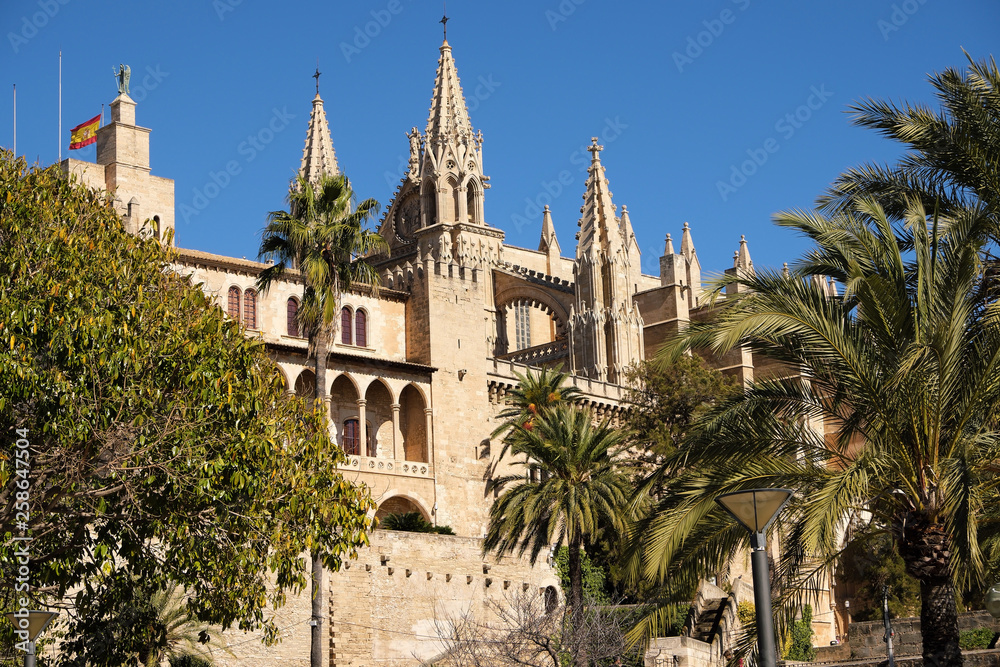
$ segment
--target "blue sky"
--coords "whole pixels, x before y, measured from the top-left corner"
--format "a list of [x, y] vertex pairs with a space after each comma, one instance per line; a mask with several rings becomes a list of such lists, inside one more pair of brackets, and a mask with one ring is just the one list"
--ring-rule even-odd
[[[656, 274], [666, 232], [678, 239], [683, 223], [689, 220], [703, 268], [710, 272], [726, 269], [745, 234], [756, 266], [779, 266], [804, 251], [804, 241], [770, 223], [775, 211], [810, 206], [839, 172], [864, 161], [894, 161], [900, 148], [851, 123], [846, 106], [864, 97], [934, 103], [926, 74], [966, 63], [962, 48], [978, 59], [997, 53], [1000, 4], [995, 0], [851, 0], [834, 3], [715, 0], [700, 2], [617, 2], [590, 0], [450, 1], [449, 37], [474, 126], [484, 132], [484, 164], [492, 185], [485, 199], [486, 222], [504, 230], [510, 244], [537, 248], [542, 204], [550, 204], [564, 255], [572, 255], [584, 181], [584, 149], [591, 136], [602, 136], [603, 158], [616, 205], [627, 205], [643, 253], [643, 272]], [[388, 203], [408, 156], [407, 130], [425, 127], [441, 36], [441, 3], [422, 0], [263, 3], [250, 0], [181, 0], [170, 2], [74, 0], [4, 0], [0, 9], [0, 75], [8, 100], [0, 105], [0, 145], [11, 147], [11, 85], [18, 85], [18, 152], [47, 165], [58, 157], [58, 50], [63, 52], [62, 156], [94, 161], [94, 147], [68, 152], [69, 128], [95, 115], [117, 94], [111, 68], [130, 64], [138, 124], [150, 128], [152, 173], [176, 180], [177, 241], [180, 246], [253, 259], [267, 211], [283, 207], [288, 182], [300, 163], [317, 63], [337, 157], [360, 195]], [[221, 188], [204, 189], [234, 159], [241, 171]]]

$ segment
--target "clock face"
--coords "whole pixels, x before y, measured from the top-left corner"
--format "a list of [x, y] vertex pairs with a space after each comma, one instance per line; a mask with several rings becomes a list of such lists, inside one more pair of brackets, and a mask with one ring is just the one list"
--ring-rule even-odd
[[398, 236], [407, 241], [412, 240], [413, 235], [420, 226], [420, 206], [419, 195], [414, 193], [407, 196], [400, 205], [397, 213], [396, 230]]

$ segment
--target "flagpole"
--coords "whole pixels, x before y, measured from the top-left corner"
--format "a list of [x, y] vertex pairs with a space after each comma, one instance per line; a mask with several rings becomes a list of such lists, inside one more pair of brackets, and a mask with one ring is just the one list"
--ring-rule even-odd
[[14, 157], [18, 156], [17, 155], [16, 146], [16, 82], [13, 86], [13, 149]]
[[61, 56], [61, 48], [59, 54], [59, 99], [58, 106], [59, 104], [58, 117], [59, 133], [58, 156], [58, 162], [61, 163], [61, 144], [62, 140], [61, 129], [61, 107], [62, 99], [61, 76], [61, 65], [62, 61]]

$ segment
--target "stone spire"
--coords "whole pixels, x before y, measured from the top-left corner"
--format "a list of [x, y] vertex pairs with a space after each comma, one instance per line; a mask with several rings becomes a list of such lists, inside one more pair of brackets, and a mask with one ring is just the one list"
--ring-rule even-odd
[[689, 223], [685, 221], [683, 225], [681, 248], [681, 254], [686, 258], [690, 260], [691, 257], [695, 255], [695, 249], [689, 225]]
[[748, 275], [753, 273], [753, 263], [750, 257], [748, 246], [745, 236], [741, 236], [741, 238], [739, 250], [736, 256], [735, 267], [736, 268]]
[[425, 133], [427, 142], [433, 144], [443, 141], [454, 141], [471, 144], [473, 140], [473, 131], [467, 107], [465, 102], [450, 45], [445, 40], [440, 48], [440, 55], [427, 125]]
[[544, 210], [542, 228], [538, 250], [546, 253], [547, 257], [547, 273], [550, 275], [557, 275], [558, 262], [561, 250], [556, 235], [549, 206], [545, 205]]
[[673, 243], [671, 235], [667, 232], [665, 240], [665, 247], [664, 256], [671, 256], [675, 254], [674, 249]]
[[440, 55], [425, 133], [410, 140], [423, 143], [419, 181], [420, 186], [422, 227], [427, 227], [438, 223], [451, 224], [467, 223], [484, 225], [484, 190], [488, 188], [489, 177], [482, 175], [482, 132], [474, 132], [461, 88], [450, 45], [446, 39], [440, 48]]
[[575, 305], [571, 313], [569, 328], [570, 353], [573, 372], [593, 379], [615, 383], [624, 383], [627, 368], [642, 359], [643, 351], [642, 319], [634, 302], [635, 287], [633, 283], [638, 266], [633, 269], [625, 230], [631, 230], [627, 212], [623, 210], [624, 221], [617, 217], [603, 166], [600, 161], [601, 147], [594, 137], [588, 149], [592, 154], [579, 224], [581, 228], [574, 265]]
[[312, 108], [299, 174], [309, 182], [314, 184], [318, 182], [320, 177], [325, 174], [333, 176], [340, 174], [334, 150], [322, 99], [318, 90], [318, 69], [317, 71], [317, 91], [312, 103]]

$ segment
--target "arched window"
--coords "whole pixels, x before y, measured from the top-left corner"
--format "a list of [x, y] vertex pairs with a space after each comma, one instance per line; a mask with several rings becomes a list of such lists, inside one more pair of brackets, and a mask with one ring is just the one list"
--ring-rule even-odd
[[298, 301], [294, 298], [289, 298], [287, 302], [287, 335], [293, 337], [299, 337], [299, 324], [297, 319]]
[[367, 347], [367, 316], [366, 312], [362, 310], [357, 310], [355, 317], [355, 344], [360, 347]]
[[152, 221], [153, 219], [153, 228], [152, 230], [154, 235], [157, 240], [161, 240], [161, 226], [160, 219], [158, 215], [154, 215]]
[[240, 319], [240, 310], [241, 292], [239, 288], [235, 286], [231, 286], [228, 291], [228, 307], [227, 311], [229, 316], [233, 319], [238, 320]]
[[360, 424], [358, 419], [349, 419], [344, 422], [344, 428], [342, 446], [345, 453], [349, 455], [360, 455]]
[[258, 329], [257, 314], [257, 292], [253, 289], [247, 289], [244, 293], [243, 321], [245, 326], [250, 329]]
[[342, 344], [348, 345], [352, 345], [353, 314], [350, 308], [346, 306], [342, 308], [341, 317], [341, 334]]

